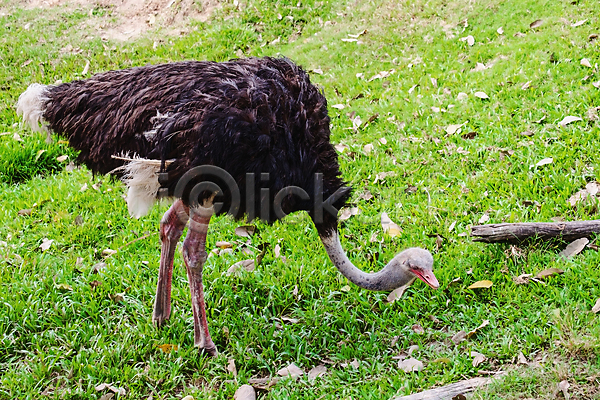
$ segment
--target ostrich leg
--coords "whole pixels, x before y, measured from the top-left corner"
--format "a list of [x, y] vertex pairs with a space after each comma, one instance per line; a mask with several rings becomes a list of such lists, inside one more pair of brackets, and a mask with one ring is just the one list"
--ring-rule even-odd
[[160, 238], [162, 243], [159, 273], [152, 321], [159, 327], [169, 318], [171, 309], [171, 287], [174, 256], [177, 244], [181, 236], [189, 217], [189, 208], [184, 205], [182, 201], [178, 199], [164, 215], [161, 221], [160, 230]]
[[203, 266], [207, 258], [207, 254], [205, 250], [206, 236], [210, 219], [213, 213], [213, 208], [211, 203], [205, 203], [204, 207], [200, 206], [195, 208], [190, 208], [191, 217], [188, 232], [183, 244], [183, 255], [187, 270], [192, 302], [194, 322], [194, 345], [205, 351], [212, 356], [217, 356], [217, 349], [210, 336], [207, 322], [202, 279]]

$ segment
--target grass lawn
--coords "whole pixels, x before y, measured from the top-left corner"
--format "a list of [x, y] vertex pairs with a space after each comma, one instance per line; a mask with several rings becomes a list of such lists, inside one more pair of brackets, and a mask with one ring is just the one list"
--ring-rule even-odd
[[[497, 371], [507, 371], [505, 378], [473, 395], [478, 399], [551, 398], [567, 380], [572, 398], [588, 399], [600, 397], [600, 316], [591, 311], [600, 294], [600, 255], [593, 244], [568, 260], [557, 257], [566, 242], [494, 245], [473, 242], [469, 235], [472, 224], [599, 219], [595, 196], [572, 206], [567, 199], [597, 179], [600, 127], [600, 17], [596, 0], [450, 1], [439, 0], [389, 1], [244, 0], [219, 2], [204, 22], [188, 20], [174, 29], [168, 18], [149, 16], [145, 31], [125, 42], [102, 35], [119, 24], [118, 8], [83, 2], [33, 9], [24, 1], [0, 0], [0, 371], [0, 399], [109, 399], [110, 389], [96, 390], [103, 382], [125, 390], [113, 398], [140, 399], [231, 399], [239, 385], [274, 376], [292, 362], [306, 372], [322, 364], [328, 371], [319, 378], [282, 379], [257, 393], [260, 399], [389, 399]], [[193, 323], [187, 279], [180, 253], [175, 258], [172, 319], [159, 331], [151, 322], [160, 251], [157, 226], [168, 205], [157, 207], [139, 221], [128, 217], [122, 183], [68, 164], [77, 155], [58, 139], [48, 144], [44, 135], [23, 128], [15, 112], [15, 101], [30, 83], [66, 82], [111, 69], [190, 59], [223, 61], [234, 57], [285, 55], [305, 67], [327, 96], [332, 123], [332, 141], [338, 146], [343, 177], [353, 185], [352, 205], [361, 211], [340, 224], [341, 240], [351, 260], [365, 270], [379, 270], [401, 249], [416, 245], [432, 250], [441, 289], [435, 292], [419, 281], [392, 305], [386, 302], [387, 293], [368, 292], [349, 284], [330, 262], [306, 213], [295, 214], [272, 226], [256, 223], [257, 232], [249, 239], [234, 234], [239, 223], [225, 216], [212, 220], [207, 247], [215, 250], [217, 240], [233, 243], [233, 251], [212, 254], [204, 268], [210, 330], [221, 355], [215, 358], [200, 357], [193, 346]], [[227, 269], [236, 262], [258, 256], [263, 243], [269, 247], [256, 270], [228, 276]], [[565, 273], [522, 284], [521, 274], [535, 274], [548, 268], [559, 268]], [[404, 372], [398, 364], [409, 353], [425, 365], [421, 372]], [[385, 212], [403, 231], [394, 237], [383, 232], [380, 215]], [[458, 332], [476, 330], [486, 319], [490, 323], [465, 341], [452, 340]], [[494, 282], [490, 288], [467, 289], [480, 279]], [[176, 12], [188, 2], [169, 2]], [[568, 116], [579, 117], [574, 123], [560, 124]], [[486, 356], [478, 365], [472, 351]]]

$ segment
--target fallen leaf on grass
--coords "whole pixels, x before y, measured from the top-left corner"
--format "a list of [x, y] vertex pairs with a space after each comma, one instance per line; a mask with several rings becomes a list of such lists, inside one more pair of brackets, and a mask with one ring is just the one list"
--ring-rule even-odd
[[531, 81], [528, 81], [522, 85], [521, 88], [523, 90], [528, 90], [526, 89], [530, 88]]
[[312, 381], [319, 377], [323, 375], [327, 372], [327, 367], [321, 364], [311, 369], [308, 373], [308, 377], [309, 381]]
[[109, 294], [109, 298], [114, 302], [116, 303], [120, 303], [124, 302], [125, 298], [124, 297], [125, 293], [119, 293], [115, 294]]
[[339, 218], [338, 219], [339, 221], [343, 221], [347, 220], [352, 216], [358, 215], [360, 211], [357, 207], [354, 207], [350, 208], [344, 208], [341, 213]]
[[596, 300], [595, 304], [592, 308], [592, 312], [596, 313], [600, 312], [600, 298]]
[[545, 158], [541, 160], [535, 165], [538, 167], [539, 167], [553, 163], [553, 158]]
[[412, 326], [412, 330], [417, 334], [421, 335], [425, 333], [425, 332], [424, 328], [420, 325], [419, 324], [415, 324]]
[[402, 370], [407, 373], [414, 372], [418, 372], [422, 370], [423, 370], [424, 366], [422, 362], [414, 358], [408, 358], [404, 360], [400, 360], [398, 363], [398, 368]]
[[562, 391], [563, 397], [566, 399], [564, 400], [569, 400], [570, 396], [568, 392], [568, 390], [570, 387], [570, 385], [567, 380], [562, 380], [558, 385], [559, 390]]
[[95, 386], [95, 390], [99, 392], [100, 391], [108, 390], [121, 396], [125, 396], [126, 392], [125, 388], [116, 387], [111, 384], [103, 383], [102, 384]]
[[236, 274], [244, 270], [251, 272], [255, 269], [255, 263], [253, 259], [247, 259], [245, 260], [239, 261], [234, 264], [226, 271], [226, 275], [229, 276], [233, 274]]
[[349, 146], [348, 146], [344, 144], [337, 144], [333, 147], [339, 152], [342, 153], [346, 150], [349, 150]]
[[530, 279], [533, 275], [531, 274], [522, 274], [517, 277], [513, 277], [513, 280], [515, 284], [519, 285], [528, 284], [530, 280]]
[[66, 155], [61, 155], [63, 156], [59, 156], [55, 159], [59, 162], [63, 162], [67, 160], [68, 158], [68, 156]]
[[19, 216], [30, 216], [32, 212], [32, 209], [21, 209], [23, 210], [19, 210], [18, 213]]
[[225, 369], [235, 377], [237, 376], [237, 369], [235, 364], [235, 360], [232, 358], [228, 360], [228, 363]]
[[254, 387], [259, 388], [257, 389], [267, 390], [273, 386], [278, 382], [280, 378], [275, 377], [273, 378], [265, 377], [267, 378], [252, 378], [248, 380], [248, 384], [249, 383]]
[[473, 357], [472, 363], [473, 367], [476, 367], [486, 361], [486, 356], [482, 354], [475, 351], [471, 351], [470, 353], [471, 357]]
[[157, 348], [164, 353], [168, 354], [170, 353], [178, 350], [178, 345], [174, 344], [162, 344], [160, 345], [156, 345]]
[[53, 239], [42, 238], [42, 244], [40, 244], [39, 248], [43, 251], [45, 251], [49, 249], [54, 241]]
[[250, 237], [255, 233], [256, 229], [256, 227], [252, 225], [248, 225], [244, 226], [239, 226], [235, 228], [235, 234], [241, 237]]
[[518, 359], [517, 364], [529, 365], [528, 364], [528, 362], [526, 358], [522, 352], [519, 352], [517, 359]]
[[473, 46], [475, 42], [475, 40], [473, 36], [471, 35], [469, 35], [465, 37], [458, 39], [461, 41], [467, 42], [467, 43], [469, 46]]
[[477, 91], [479, 92], [475, 92], [474, 95], [475, 96], [481, 99], [489, 99], [489, 97], [485, 92]]
[[96, 263], [92, 268], [92, 273], [94, 274], [99, 273], [102, 269], [106, 268], [107, 264], [103, 262], [98, 262], [100, 263]]
[[563, 127], [573, 122], [580, 121], [582, 121], [582, 118], [574, 116], [566, 116], [563, 120], [559, 122], [559, 125], [563, 126]]
[[587, 19], [583, 19], [585, 20], [580, 20], [576, 22], [571, 24], [571, 27], [577, 27], [582, 25], [588, 21]]
[[592, 66], [590, 62], [587, 58], [583, 58], [580, 62], [581, 65], [589, 68], [592, 68]]
[[459, 125], [455, 124], [447, 126], [445, 130], [448, 135], [452, 135], [460, 131], [458, 130], [468, 123], [468, 121], [463, 122], [465, 123]]
[[407, 284], [393, 290], [393, 291], [388, 294], [386, 302], [391, 303], [398, 299], [400, 299], [404, 293], [410, 286], [413, 283], [411, 282]]
[[226, 241], [217, 241], [215, 244], [215, 246], [221, 249], [225, 249], [232, 248], [233, 246], [232, 244]]
[[458, 92], [457, 99], [459, 101], [463, 101], [467, 99], [468, 97], [467, 93], [461, 92], [459, 94]]
[[482, 281], [478, 281], [470, 285], [467, 289], [473, 289], [486, 288], [490, 288], [493, 284], [493, 282], [488, 280], [480, 280]]
[[333, 108], [341, 110], [341, 109], [345, 108], [345, 105], [343, 104], [335, 104], [331, 106]]
[[538, 279], [544, 279], [557, 275], [562, 274], [565, 272], [563, 270], [556, 268], [549, 268], [544, 270], [543, 270], [536, 274], [535, 278]]
[[304, 371], [298, 367], [293, 363], [292, 363], [287, 367], [283, 368], [278, 371], [277, 372], [278, 375], [284, 377], [298, 378], [304, 374]]
[[479, 224], [483, 224], [489, 221], [490, 219], [489, 215], [484, 213], [478, 221]]
[[400, 235], [402, 231], [402, 229], [388, 217], [387, 213], [383, 212], [381, 216], [381, 224], [384, 231], [386, 234], [387, 232], [390, 237], [395, 237]]
[[363, 147], [363, 150], [366, 155], [367, 154], [371, 153], [374, 148], [373, 144], [369, 144], [371, 143], [367, 144]]
[[468, 334], [464, 331], [462, 330], [453, 335], [451, 339], [454, 344], [457, 345], [463, 341], [466, 340], [466, 335]]
[[245, 384], [245, 385], [240, 386], [236, 391], [234, 395], [234, 400], [254, 400], [256, 399], [256, 395], [255, 391], [253, 387]]
[[567, 245], [565, 249], [559, 253], [558, 258], [564, 258], [568, 259], [578, 254], [582, 251], [589, 242], [589, 238], [582, 238], [575, 240]]
[[465, 338], [468, 339], [475, 335], [482, 329], [488, 325], [489, 325], [489, 320], [484, 320], [481, 325], [476, 328], [473, 330], [467, 333]]
[[540, 27], [543, 23], [543, 20], [539, 19], [530, 24], [530, 28], [532, 29]]
[[117, 250], [108, 249], [104, 249], [102, 252], [102, 256], [104, 257], [108, 257], [113, 255], [117, 253]]

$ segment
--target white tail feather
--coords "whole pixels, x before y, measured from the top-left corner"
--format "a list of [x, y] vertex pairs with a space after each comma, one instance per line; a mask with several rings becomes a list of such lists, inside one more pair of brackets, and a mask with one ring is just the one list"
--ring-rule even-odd
[[128, 186], [127, 201], [128, 209], [131, 216], [135, 218], [139, 218], [147, 214], [156, 201], [158, 191], [160, 187], [158, 180], [158, 173], [160, 169], [160, 160], [155, 160], [138, 158], [134, 158], [129, 163], [122, 167], [125, 170], [123, 182]]
[[46, 123], [43, 118], [44, 109], [43, 108], [48, 99], [47, 95], [48, 87], [49, 86], [35, 83], [29, 86], [26, 91], [21, 94], [17, 103], [17, 114], [23, 116], [23, 121], [27, 123], [33, 131], [45, 131], [49, 134]]

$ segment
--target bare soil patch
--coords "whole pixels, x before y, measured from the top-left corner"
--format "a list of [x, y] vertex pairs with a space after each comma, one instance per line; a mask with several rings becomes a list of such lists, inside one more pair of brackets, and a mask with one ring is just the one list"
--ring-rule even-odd
[[24, 0], [19, 3], [23, 6], [30, 9], [40, 8], [44, 9], [61, 7], [69, 9], [82, 8], [88, 10], [90, 18], [82, 28], [89, 32], [96, 32], [100, 37], [111, 40], [127, 41], [143, 35], [146, 31], [158, 28], [164, 28], [167, 34], [180, 34], [186, 32], [190, 22], [195, 21], [207, 21], [219, 5], [218, 0], [80, 0]]

